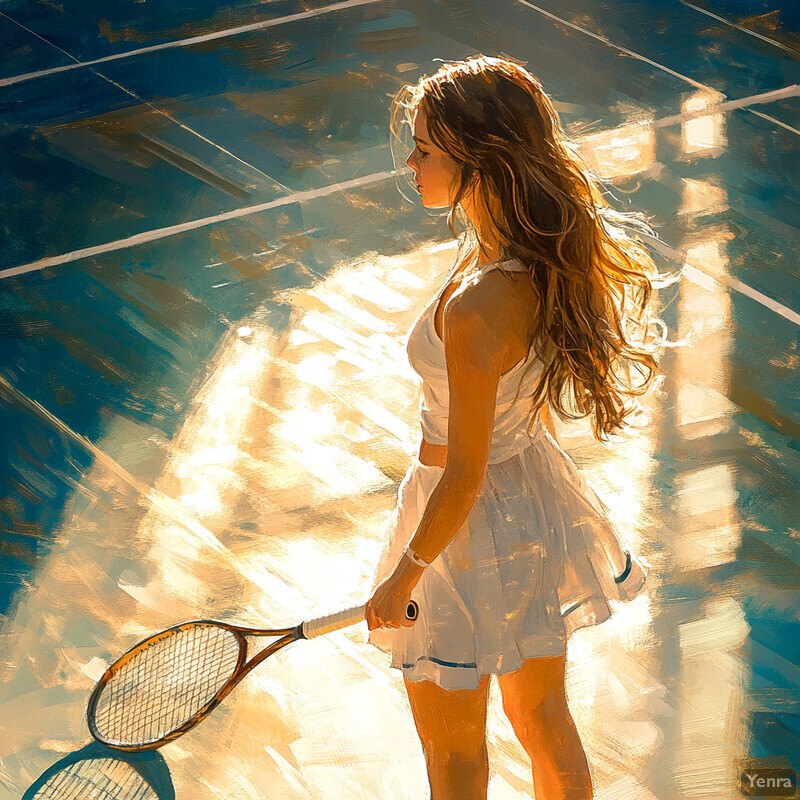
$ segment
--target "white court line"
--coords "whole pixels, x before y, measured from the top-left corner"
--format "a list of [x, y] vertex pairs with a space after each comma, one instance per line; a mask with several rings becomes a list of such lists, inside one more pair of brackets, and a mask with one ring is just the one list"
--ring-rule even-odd
[[570, 22], [526, 0], [516, 0], [520, 3], [562, 24], [602, 42], [607, 45], [623, 52], [642, 62], [646, 63], [670, 74], [702, 90], [711, 90], [709, 86], [698, 82], [640, 54], [615, 43], [603, 36], [576, 24]]
[[226, 38], [306, 19], [349, 8], [376, 3], [381, 0], [345, 0], [345, 1], [319, 8], [259, 22], [204, 34], [136, 49], [88, 61], [17, 75], [0, 80], [0, 86], [6, 86], [50, 75], [128, 58], [162, 50], [187, 47], [222, 38]]
[[[210, 530], [188, 512], [180, 502], [158, 490], [140, 481], [113, 458], [87, 438], [77, 432], [35, 400], [31, 399], [4, 377], [0, 374], [0, 386], [16, 398], [30, 411], [47, 421], [55, 430], [60, 432], [83, 448], [100, 464], [104, 466], [150, 503], [151, 507], [156, 509], [180, 526], [188, 533], [205, 544], [228, 561], [235, 570], [259, 589], [269, 594], [270, 586], [262, 580], [257, 570], [247, 565]], [[272, 577], [282, 581], [287, 589], [297, 593], [297, 589], [273, 572]]]
[[[240, 218], [290, 204], [303, 202], [350, 189], [369, 185], [411, 171], [408, 167], [400, 170], [381, 172], [315, 189], [298, 192], [263, 203], [175, 225], [148, 231], [118, 240], [42, 259], [20, 266], [0, 271], [0, 279], [35, 271], [85, 258], [155, 241], [185, 232], [233, 219]], [[772, 299], [732, 277], [709, 275], [714, 279], [753, 299], [787, 319], [800, 325], [800, 316], [791, 309]], [[797, 92], [797, 85], [776, 91], [709, 106], [701, 110], [667, 118], [670, 124], [675, 124], [683, 119], [714, 114], [720, 106], [735, 104], [735, 108], [743, 108], [746, 101], [754, 103], [770, 102], [768, 96], [784, 92], [781, 96], [788, 96]], [[678, 264], [685, 263], [680, 254], [659, 240], [652, 240], [656, 249], [671, 255]]]
[[[660, 128], [680, 123], [693, 118], [722, 113], [738, 109], [747, 108], [752, 105], [773, 102], [777, 100], [800, 95], [800, 84], [795, 84], [775, 90], [747, 97], [723, 102], [697, 110], [641, 123], [644, 127]], [[795, 129], [759, 112], [748, 109], [753, 113], [784, 126], [795, 132], [800, 133]]]
[[167, 238], [182, 233], [234, 219], [241, 218], [279, 207], [323, 197], [337, 192], [369, 185], [395, 176], [395, 171], [380, 172], [315, 189], [297, 192], [262, 203], [170, 226], [155, 229], [103, 244], [84, 248], [55, 256], [43, 258], [28, 264], [0, 271], [0, 279], [35, 271], [85, 258]]
[[750, 109], [749, 109], [751, 113], [784, 128], [797, 135], [800, 135], [800, 130], [769, 115]]
[[150, 500], [152, 505], [165, 512], [169, 517], [202, 540], [218, 553], [230, 552], [213, 533], [186, 512], [178, 502], [143, 483], [105, 452], [98, 447], [89, 439], [75, 431], [38, 402], [28, 397], [1, 374], [0, 385], [19, 400], [22, 404], [49, 423], [55, 430], [60, 432], [80, 446], [99, 463], [108, 468], [141, 496]]
[[[179, 120], [168, 112], [141, 97], [121, 84], [92, 68], [91, 72], [119, 89], [140, 103], [147, 106], [184, 130], [262, 176], [288, 193], [291, 189], [256, 167]], [[76, 65], [84, 66], [80, 61], [65, 50], [1, 11], [0, 15], [51, 47], [59, 51], [76, 63]]]
[[[713, 87], [698, 82], [692, 79], [619, 44], [615, 43], [603, 36], [576, 24], [570, 22], [526, 0], [516, 0], [520, 3], [558, 22], [595, 39], [636, 59], [674, 76], [699, 89], [706, 91], [714, 91], [724, 95]], [[797, 130], [776, 120], [772, 120], [777, 124], [792, 131]], [[750, 112], [769, 119], [773, 119], [754, 111]]]
[[[15, 276], [145, 243], [151, 242], [227, 220], [246, 216], [297, 202], [302, 202], [360, 186], [365, 186], [397, 175], [412, 172], [408, 167], [399, 170], [377, 173], [311, 190], [292, 193], [261, 204], [245, 207], [213, 216], [152, 230], [103, 244], [84, 248], [60, 255], [43, 258], [17, 267], [0, 270], [0, 279]], [[766, 103], [780, 97], [787, 97], [800, 93], [800, 87], [793, 85], [779, 90], [708, 106], [698, 110], [641, 124], [657, 127], [676, 124], [687, 119], [720, 113], [728, 107], [743, 108], [751, 104]]]
[[769, 44], [794, 54], [796, 50], [788, 46], [776, 41], [745, 27], [726, 19], [700, 7], [694, 5], [686, 0], [681, 0], [682, 4], [687, 6], [700, 13], [704, 14], [754, 37], [755, 37]]
[[649, 244], [652, 248], [682, 267], [681, 272], [694, 282], [707, 285], [709, 278], [714, 282], [720, 283], [754, 300], [763, 306], [795, 324], [800, 325], [800, 314], [783, 304], [729, 275], [706, 272], [695, 266], [687, 264], [685, 252], [672, 248], [661, 240], [642, 233], [641, 238]]

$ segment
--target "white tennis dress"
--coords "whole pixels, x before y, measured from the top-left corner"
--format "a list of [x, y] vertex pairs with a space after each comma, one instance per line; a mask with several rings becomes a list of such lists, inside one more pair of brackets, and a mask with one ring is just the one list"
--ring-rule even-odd
[[[391, 665], [412, 681], [431, 680], [446, 689], [476, 688], [484, 673], [500, 674], [518, 669], [526, 658], [563, 654], [568, 637], [575, 629], [603, 622], [613, 613], [608, 600], [629, 601], [642, 591], [649, 566], [624, 546], [606, 508], [574, 463], [536, 418], [527, 434], [531, 413], [531, 394], [543, 368], [532, 347], [527, 357], [501, 376], [497, 393], [494, 428], [485, 481], [465, 524], [424, 573], [410, 596], [419, 603], [420, 615], [414, 626], [370, 630], [369, 642], [392, 655]], [[434, 327], [434, 314], [441, 295], [455, 273], [455, 268], [429, 305], [416, 320], [407, 337], [408, 360], [422, 379], [420, 406], [422, 437], [434, 444], [447, 444], [448, 388], [444, 347]], [[444, 469], [423, 464], [416, 458], [402, 479], [372, 589], [391, 574], [418, 527], [428, 500]], [[489, 264], [474, 273], [477, 280], [496, 266], [523, 271], [523, 264], [513, 260]]]

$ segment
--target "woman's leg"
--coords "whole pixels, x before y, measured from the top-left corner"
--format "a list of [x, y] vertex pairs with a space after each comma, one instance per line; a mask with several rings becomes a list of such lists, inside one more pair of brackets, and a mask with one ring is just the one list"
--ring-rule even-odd
[[446, 690], [429, 680], [414, 682], [405, 680], [406, 689], [426, 760], [431, 790], [431, 800], [486, 800], [488, 785], [488, 755], [486, 741], [486, 710], [490, 675], [483, 675], [476, 690]]
[[591, 800], [593, 794], [587, 759], [568, 708], [564, 684], [566, 655], [526, 659], [522, 667], [514, 672], [498, 676], [504, 710], [518, 738], [531, 759], [536, 800]]

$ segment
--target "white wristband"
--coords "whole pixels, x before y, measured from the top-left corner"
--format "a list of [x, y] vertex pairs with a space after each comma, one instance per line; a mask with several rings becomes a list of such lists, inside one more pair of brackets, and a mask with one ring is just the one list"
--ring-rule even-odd
[[423, 568], [428, 567], [431, 563], [424, 560], [409, 546], [407, 546], [404, 551], [404, 556], [406, 557], [415, 564]]

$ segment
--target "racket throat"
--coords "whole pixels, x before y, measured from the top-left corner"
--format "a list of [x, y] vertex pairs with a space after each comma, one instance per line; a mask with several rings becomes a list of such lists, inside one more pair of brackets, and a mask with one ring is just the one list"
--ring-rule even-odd
[[306, 638], [302, 636], [302, 624], [293, 628], [282, 631], [283, 635], [278, 640], [273, 642], [256, 655], [239, 669], [231, 682], [231, 686], [226, 690], [229, 691], [253, 670], [269, 657], [274, 654], [279, 650], [300, 638]]

